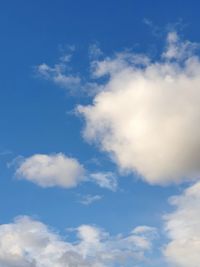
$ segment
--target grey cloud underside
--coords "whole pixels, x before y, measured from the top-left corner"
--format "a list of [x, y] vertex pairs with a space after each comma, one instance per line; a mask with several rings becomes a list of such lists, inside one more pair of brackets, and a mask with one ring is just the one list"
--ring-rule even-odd
[[156, 229], [149, 227], [142, 227], [142, 231], [137, 232], [137, 228], [127, 236], [120, 235], [115, 237], [108, 234], [101, 229], [94, 226], [86, 225], [82, 225], [75, 230], [77, 234], [77, 241], [73, 243], [63, 239], [56, 233], [39, 221], [34, 220], [28, 217], [18, 217], [13, 223], [0, 225], [0, 266], [3, 267], [60, 267], [102, 267], [115, 266], [115, 264], [120, 264], [124, 266], [129, 266], [130, 261], [134, 267], [139, 262], [145, 261], [145, 253], [150, 251], [152, 246], [152, 242], [156, 235]]

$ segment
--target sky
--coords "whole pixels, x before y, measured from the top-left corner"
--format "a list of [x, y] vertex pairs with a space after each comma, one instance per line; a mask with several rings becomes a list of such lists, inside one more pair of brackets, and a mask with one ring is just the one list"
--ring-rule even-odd
[[118, 0], [97, 1], [65, 0], [29, 0], [7, 1], [0, 2], [0, 31], [1, 35], [0, 50], [0, 119], [1, 123], [0, 140], [0, 267], [183, 267], [200, 267], [200, 217], [199, 213], [200, 199], [200, 55], [199, 14], [200, 5], [198, 1]]

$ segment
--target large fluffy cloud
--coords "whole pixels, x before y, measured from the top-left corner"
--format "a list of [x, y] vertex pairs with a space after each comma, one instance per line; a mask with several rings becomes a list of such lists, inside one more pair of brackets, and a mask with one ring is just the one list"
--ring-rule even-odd
[[172, 264], [172, 266], [183, 267], [196, 267], [200, 266], [200, 214], [199, 210], [200, 204], [200, 182], [198, 182], [191, 186], [182, 193], [181, 195], [171, 198], [171, 203], [175, 206], [175, 210], [169, 214], [165, 216], [166, 222], [166, 230], [170, 239], [169, 244], [165, 247], [164, 253], [167, 258]]
[[197, 178], [200, 173], [200, 64], [199, 57], [195, 55], [196, 44], [190, 43], [189, 41], [181, 42], [175, 31], [168, 34], [166, 48], [158, 61], [151, 61], [148, 57], [141, 55], [137, 55], [127, 52], [118, 54], [113, 58], [107, 58], [101, 61], [94, 61], [92, 64], [94, 75], [98, 78], [105, 77], [106, 81], [100, 92], [95, 96], [91, 105], [78, 107], [78, 111], [84, 116], [86, 124], [84, 131], [84, 137], [88, 140], [97, 143], [103, 151], [107, 151], [122, 171], [137, 172], [143, 179], [152, 184], [165, 184], [171, 182], [178, 182], [189, 179]]
[[56, 233], [39, 221], [34, 220], [28, 217], [18, 217], [13, 223], [0, 225], [0, 266], [3, 267], [60, 267], [101, 267], [118, 266], [136, 266], [138, 262], [145, 260], [145, 252], [151, 251], [152, 241], [155, 237], [155, 229], [148, 226], [136, 228], [127, 236], [117, 235], [119, 236], [111, 236], [99, 228], [89, 225], [82, 225], [75, 229], [77, 236], [77, 240], [74, 242], [70, 242], [63, 239]]

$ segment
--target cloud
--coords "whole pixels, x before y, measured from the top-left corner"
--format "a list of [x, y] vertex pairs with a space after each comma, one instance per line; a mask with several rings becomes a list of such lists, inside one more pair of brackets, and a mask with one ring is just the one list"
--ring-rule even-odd
[[117, 190], [118, 184], [116, 176], [111, 172], [97, 172], [99, 173], [94, 173], [90, 174], [90, 180], [94, 182], [100, 186], [100, 187], [105, 188], [110, 190], [115, 191]]
[[116, 163], [121, 171], [136, 173], [144, 180], [151, 184], [167, 184], [172, 182], [179, 183], [186, 180], [196, 179], [200, 173], [200, 62], [199, 57], [195, 54], [195, 50], [199, 45], [186, 41], [182, 41], [174, 31], [168, 34], [165, 50], [161, 55], [160, 59], [154, 61], [144, 55], [139, 55], [128, 52], [119, 53], [112, 57], [108, 57], [103, 60], [97, 60], [92, 62], [93, 77], [98, 78], [105, 77], [103, 85], [100, 78], [99, 85], [101, 89], [93, 99], [92, 104], [85, 106], [78, 105], [77, 110], [85, 119], [84, 138], [91, 142], [98, 144], [101, 150], [106, 151], [110, 155], [112, 160]]
[[43, 63], [35, 67], [35, 70], [38, 75], [43, 78], [47, 80], [51, 81], [57, 85], [65, 89], [72, 90], [79, 88], [81, 85], [81, 79], [79, 75], [75, 75], [70, 72], [70, 69], [69, 64], [71, 60], [72, 55], [71, 53], [69, 54], [65, 54], [61, 57], [60, 58], [58, 63], [53, 66], [52, 67], [45, 63]]
[[91, 59], [96, 59], [100, 57], [101, 56], [103, 56], [103, 53], [100, 48], [98, 44], [97, 43], [93, 43], [95, 44], [90, 45], [89, 50], [89, 55]]
[[170, 60], [172, 59], [179, 60], [186, 60], [194, 56], [194, 52], [199, 46], [199, 44], [190, 42], [190, 41], [181, 42], [180, 38], [179, 37], [176, 32], [170, 32], [167, 37], [167, 45], [166, 49], [163, 54], [162, 53], [163, 58]]
[[95, 202], [100, 200], [104, 197], [100, 195], [84, 195], [86, 196], [82, 196], [81, 200], [79, 202], [84, 205], [89, 205], [93, 203], [94, 202]]
[[49, 155], [41, 154], [36, 154], [32, 156], [25, 159], [20, 165], [16, 172], [16, 173], [19, 178], [28, 180], [33, 182], [40, 186], [45, 187], [49, 187], [58, 186], [66, 188], [70, 188], [76, 186], [81, 182], [85, 180], [85, 169], [76, 159], [68, 157], [61, 153]]
[[170, 241], [164, 249], [164, 253], [169, 262], [172, 263], [172, 266], [183, 267], [195, 267], [200, 266], [200, 255], [199, 251], [200, 247], [200, 214], [199, 210], [200, 204], [200, 182], [196, 183], [188, 188], [181, 194], [177, 196], [171, 198], [170, 202], [175, 208], [175, 210], [165, 216], [166, 223], [165, 228], [168, 234]]
[[137, 266], [138, 262], [145, 261], [145, 253], [151, 251], [152, 242], [155, 237], [154, 234], [156, 230], [153, 228], [149, 228], [142, 235], [131, 233], [126, 236], [119, 235], [115, 236], [111, 236], [103, 230], [97, 227], [89, 225], [82, 225], [77, 228], [76, 229], [77, 240], [74, 242], [70, 242], [63, 238], [57, 233], [41, 222], [25, 216], [16, 218], [13, 223], [0, 225], [0, 265], [3, 267], [50, 267], [54, 266], [61, 267], [73, 267], [77, 266], [82, 267], [113, 267], [119, 264], [125, 266]]
[[116, 192], [118, 186], [117, 179], [114, 173], [110, 172], [102, 172], [90, 173], [77, 159], [67, 156], [62, 153], [58, 153], [56, 154], [36, 154], [26, 158], [20, 157], [19, 159], [17, 158], [8, 165], [11, 166], [17, 163], [16, 175], [18, 179], [24, 179], [32, 182], [42, 187], [52, 187], [56, 186], [66, 188], [70, 188], [78, 186], [82, 182], [89, 182], [94, 183], [102, 188], [105, 188]]

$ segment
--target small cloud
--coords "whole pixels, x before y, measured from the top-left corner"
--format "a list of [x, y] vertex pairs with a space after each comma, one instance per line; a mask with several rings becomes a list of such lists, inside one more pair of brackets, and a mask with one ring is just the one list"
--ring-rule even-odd
[[[53, 154], [35, 154], [29, 157], [25, 158], [21, 156], [16, 157], [13, 161], [8, 164], [8, 167], [15, 166], [16, 168], [16, 174], [17, 178], [25, 180], [30, 181], [44, 188], [56, 186], [66, 188], [70, 188], [78, 186], [81, 182], [91, 182], [96, 184], [101, 187], [116, 191], [117, 187], [117, 180], [115, 175], [111, 172], [105, 172], [91, 173], [75, 158], [69, 157], [62, 153], [57, 153]], [[92, 196], [88, 195], [84, 202], [91, 202], [99, 199], [100, 196]]]
[[42, 187], [50, 187], [57, 186], [65, 188], [69, 188], [77, 186], [81, 182], [85, 181], [85, 170], [83, 166], [74, 158], [67, 157], [67, 156], [61, 153], [56, 154], [47, 155], [43, 154], [36, 154], [30, 157], [24, 159], [20, 164], [16, 172], [18, 178], [27, 180], [32, 182]]
[[76, 89], [80, 86], [81, 82], [81, 78], [77, 75], [76, 75], [69, 73], [67, 66], [67, 64], [71, 59], [71, 55], [66, 55], [62, 57], [60, 62], [52, 67], [45, 63], [43, 63], [35, 67], [36, 73], [41, 77], [47, 80], [51, 81], [57, 85], [65, 89], [71, 90], [75, 90]]
[[93, 44], [89, 46], [89, 55], [91, 59], [96, 59], [103, 55], [103, 53], [99, 46], [100, 45], [94, 44]]
[[82, 196], [81, 200], [79, 200], [80, 203], [84, 205], [89, 205], [93, 203], [94, 202], [95, 202], [100, 200], [104, 197], [100, 195], [84, 195], [86, 196]]
[[115, 191], [117, 190], [118, 184], [117, 179], [115, 174], [111, 172], [96, 172], [98, 173], [94, 173], [90, 174], [90, 181], [92, 181], [99, 185], [100, 187], [105, 188], [110, 190]]

